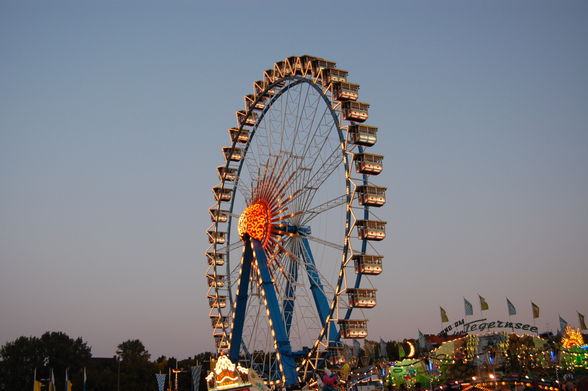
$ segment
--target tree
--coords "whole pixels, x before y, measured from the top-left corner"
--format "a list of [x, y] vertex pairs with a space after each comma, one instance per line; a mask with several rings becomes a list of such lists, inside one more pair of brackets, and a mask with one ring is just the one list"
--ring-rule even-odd
[[71, 380], [81, 381], [81, 368], [86, 366], [91, 356], [91, 350], [81, 338], [73, 339], [62, 332], [47, 332], [40, 337], [19, 337], [14, 341], [8, 342], [0, 348], [0, 388], [9, 389], [32, 389], [33, 374], [36, 369], [38, 379], [50, 377], [51, 369], [54, 373], [58, 389], [63, 388], [64, 374], [68, 367]]
[[82, 372], [84, 367], [87, 366], [91, 356], [91, 348], [79, 337], [74, 340], [63, 332], [45, 332], [40, 339], [45, 354], [46, 366], [53, 369], [55, 376], [58, 389], [64, 389], [64, 376], [66, 369], [68, 369], [70, 380], [78, 385], [82, 380]]
[[33, 375], [35, 368], [41, 368], [44, 366], [45, 354], [38, 337], [27, 337], [21, 336], [14, 341], [5, 343], [0, 349], [0, 389], [12, 390], [21, 389], [32, 389]]
[[149, 361], [150, 355], [141, 341], [137, 339], [134, 340], [128, 340], [118, 345], [118, 349], [120, 349], [122, 361], [121, 360], [120, 375], [121, 389], [128, 391], [142, 391], [154, 388], [154, 375], [158, 367]]
[[122, 360], [127, 362], [136, 361], [149, 361], [150, 357], [150, 353], [146, 349], [141, 341], [137, 339], [133, 340], [128, 340], [118, 345], [118, 347], [121, 351]]

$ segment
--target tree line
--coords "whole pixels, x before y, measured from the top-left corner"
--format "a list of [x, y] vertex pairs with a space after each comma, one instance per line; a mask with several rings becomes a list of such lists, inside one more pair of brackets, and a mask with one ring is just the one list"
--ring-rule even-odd
[[[211, 353], [207, 352], [182, 360], [171, 357], [161, 356], [154, 360], [142, 342], [137, 339], [124, 341], [118, 345], [117, 354], [106, 358], [92, 357], [91, 348], [82, 338], [72, 338], [63, 332], [46, 332], [40, 337], [33, 336], [29, 337], [22, 336], [6, 343], [0, 349], [0, 390], [32, 390], [35, 372], [36, 379], [46, 384], [50, 381], [53, 373], [57, 390], [65, 390], [65, 373], [67, 369], [69, 378], [72, 383], [72, 391], [83, 391], [84, 373], [86, 374], [86, 391], [109, 391], [118, 389], [119, 381], [121, 390], [132, 391], [157, 390], [155, 373], [168, 373], [169, 369], [179, 368], [186, 370], [179, 377], [180, 389], [191, 390], [190, 367], [210, 362]], [[201, 384], [201, 390], [205, 390], [205, 385]]]
[[[36, 379], [47, 385], [53, 372], [57, 390], [65, 390], [65, 371], [68, 370], [69, 380], [73, 383], [72, 391], [82, 391], [86, 372], [86, 391], [107, 391], [117, 390], [120, 381], [120, 389], [127, 391], [157, 391], [155, 373], [169, 373], [170, 368], [184, 370], [178, 377], [180, 390], [192, 390], [191, 367], [203, 364], [200, 382], [200, 390], [206, 390], [205, 377], [213, 352], [204, 352], [182, 360], [171, 357], [161, 356], [153, 360], [142, 342], [137, 339], [124, 341], [118, 345], [117, 350], [119, 354], [104, 358], [92, 357], [90, 346], [80, 337], [73, 339], [63, 332], [46, 332], [40, 337], [28, 337], [22, 336], [6, 343], [0, 349], [0, 391], [9, 390], [31, 390], [33, 386], [33, 375], [36, 371]], [[406, 340], [402, 342], [390, 341], [386, 342], [365, 340], [362, 348], [358, 349], [357, 356], [351, 360], [354, 367], [370, 365], [384, 357], [390, 360], [402, 359], [408, 353], [409, 347]], [[413, 340], [412, 346], [419, 343]]]

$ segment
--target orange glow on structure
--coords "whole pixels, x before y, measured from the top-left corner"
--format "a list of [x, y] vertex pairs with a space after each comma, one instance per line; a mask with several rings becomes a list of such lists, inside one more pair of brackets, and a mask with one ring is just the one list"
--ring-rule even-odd
[[575, 329], [571, 326], [567, 325], [564, 331], [564, 334], [561, 341], [563, 346], [566, 348], [568, 348], [575, 345], [580, 346], [584, 345], [583, 337], [580, 329]]
[[266, 203], [258, 202], [251, 205], [245, 209], [239, 218], [238, 225], [238, 232], [241, 239], [246, 233], [252, 238], [256, 239], [265, 244], [268, 237], [270, 217], [269, 209]]

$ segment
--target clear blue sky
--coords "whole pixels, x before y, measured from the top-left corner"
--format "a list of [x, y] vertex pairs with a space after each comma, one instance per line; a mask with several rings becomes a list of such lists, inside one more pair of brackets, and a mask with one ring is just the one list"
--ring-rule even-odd
[[506, 318], [506, 295], [518, 307], [520, 320], [530, 321], [530, 299], [541, 307], [540, 330], [558, 327], [558, 313], [577, 326], [576, 310], [588, 315], [588, 3], [584, 1], [520, 0], [470, 1], [197, 2], [187, 1], [55, 1], [3, 0], [0, 7], [0, 342], [57, 329], [88, 340], [95, 356], [113, 356], [117, 343], [139, 337], [153, 355], [184, 357], [212, 348], [204, 274], [208, 207], [213, 203], [210, 188], [217, 183], [215, 168], [222, 160], [220, 148], [228, 143], [227, 129], [235, 124], [234, 111], [241, 108], [243, 97], [271, 64], [290, 55], [314, 54], [337, 62], [361, 88], [361, 99], [371, 104], [369, 124], [380, 127], [380, 139], [375, 151], [385, 154], [385, 170], [377, 181], [388, 187], [389, 203], [378, 214], [388, 221], [389, 238], [380, 247], [385, 255], [385, 272], [375, 282], [379, 291], [379, 309], [370, 315], [370, 338], [398, 339], [440, 331], [439, 306], [444, 306], [453, 320], [463, 315], [463, 296], [475, 303], [477, 292], [486, 297], [496, 318]]

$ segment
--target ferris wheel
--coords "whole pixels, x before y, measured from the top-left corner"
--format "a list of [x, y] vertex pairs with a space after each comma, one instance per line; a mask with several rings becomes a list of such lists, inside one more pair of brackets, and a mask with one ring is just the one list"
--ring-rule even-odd
[[264, 72], [263, 79], [253, 83], [253, 93], [244, 97], [244, 109], [236, 113], [237, 126], [229, 129], [230, 143], [222, 148], [224, 163], [217, 167], [220, 183], [212, 188], [215, 202], [209, 210], [212, 223], [207, 232], [210, 245], [206, 252], [208, 263], [208, 297], [213, 334], [218, 352], [227, 354], [232, 361], [253, 369], [271, 386], [286, 386], [309, 380], [316, 370], [327, 365], [339, 364], [350, 356], [345, 340], [367, 337], [367, 309], [376, 306], [376, 291], [369, 278], [382, 272], [382, 257], [373, 244], [385, 238], [385, 223], [373, 211], [386, 203], [386, 189], [371, 182], [383, 169], [383, 156], [366, 152], [377, 140], [377, 128], [362, 124], [367, 120], [369, 104], [358, 102], [359, 85], [348, 81], [348, 71], [336, 68], [336, 63], [320, 58], [306, 55], [286, 58]]

